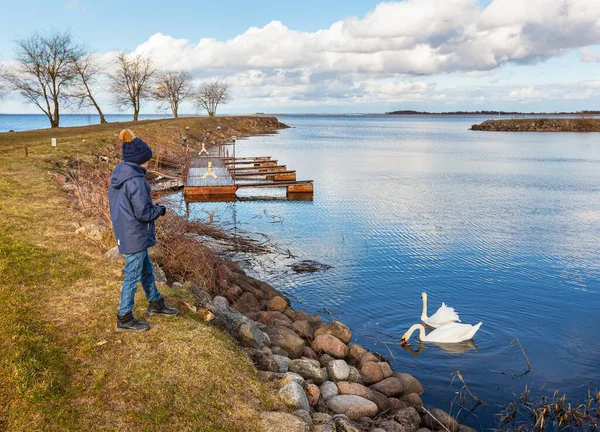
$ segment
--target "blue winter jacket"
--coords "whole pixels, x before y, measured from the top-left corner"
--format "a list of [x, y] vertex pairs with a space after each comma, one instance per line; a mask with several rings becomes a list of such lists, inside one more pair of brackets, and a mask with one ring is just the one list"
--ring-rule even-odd
[[160, 216], [161, 207], [152, 203], [149, 184], [144, 178], [146, 171], [138, 164], [126, 162], [120, 162], [115, 168], [111, 177], [111, 184], [108, 191], [111, 217], [115, 236], [120, 254], [130, 254], [139, 252], [156, 244], [154, 221]]

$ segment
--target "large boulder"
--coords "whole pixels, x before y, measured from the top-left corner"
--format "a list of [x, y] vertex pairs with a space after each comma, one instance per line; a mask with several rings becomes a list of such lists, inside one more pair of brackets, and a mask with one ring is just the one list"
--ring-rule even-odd
[[377, 383], [372, 385], [371, 389], [375, 390], [383, 394], [388, 397], [392, 397], [401, 394], [403, 390], [402, 383], [398, 378], [392, 377], [388, 377]]
[[414, 408], [410, 407], [397, 411], [393, 416], [393, 420], [402, 427], [401, 431], [405, 432], [416, 432], [419, 428], [421, 418], [418, 413]]
[[312, 380], [315, 384], [319, 385], [326, 381], [326, 376], [320, 366], [319, 362], [315, 360], [305, 359], [295, 359], [290, 362], [288, 368], [290, 372], [296, 373], [308, 380]]
[[320, 334], [313, 339], [312, 348], [317, 352], [324, 352], [336, 358], [345, 358], [347, 355], [349, 350], [348, 346], [344, 344], [341, 340], [334, 336], [329, 334]]
[[261, 412], [260, 417], [262, 429], [261, 430], [265, 432], [279, 432], [283, 431], [290, 432], [307, 432], [306, 424], [296, 416], [283, 412]]
[[352, 333], [348, 327], [342, 323], [338, 321], [334, 321], [326, 325], [319, 328], [315, 331], [315, 337], [321, 335], [332, 335], [339, 339], [345, 344], [349, 343], [352, 337]]
[[263, 333], [258, 327], [256, 323], [251, 320], [240, 313], [229, 310], [227, 299], [223, 297], [217, 296], [206, 304], [206, 308], [214, 314], [214, 324], [226, 331], [243, 346], [259, 349], [267, 345], [267, 339]]
[[362, 365], [360, 372], [364, 383], [368, 385], [376, 383], [384, 379], [383, 373], [378, 363], [374, 362], [367, 362]]
[[351, 420], [356, 420], [362, 417], [373, 417], [377, 415], [378, 409], [376, 404], [362, 397], [353, 395], [339, 395], [329, 398], [326, 402], [327, 406], [334, 412], [338, 414], [344, 414]]
[[294, 410], [301, 409], [306, 411], [310, 411], [310, 408], [307, 397], [301, 385], [294, 381], [291, 381], [281, 388], [279, 392], [279, 395], [285, 405]]
[[354, 395], [362, 397], [375, 403], [380, 411], [384, 411], [388, 410], [391, 406], [390, 402], [386, 396], [361, 384], [348, 382], [339, 382], [338, 385], [339, 393], [343, 395]]
[[266, 326], [264, 331], [269, 337], [272, 345], [278, 346], [285, 350], [290, 356], [293, 359], [299, 358], [302, 354], [305, 343], [294, 331], [282, 326]]

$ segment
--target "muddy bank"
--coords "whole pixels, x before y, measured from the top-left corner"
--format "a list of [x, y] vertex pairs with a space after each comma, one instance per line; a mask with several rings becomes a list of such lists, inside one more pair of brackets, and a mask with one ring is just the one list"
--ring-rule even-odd
[[600, 119], [588, 118], [561, 119], [551, 118], [531, 118], [527, 119], [488, 120], [482, 123], [473, 125], [469, 130], [482, 131], [522, 132], [600, 132]]

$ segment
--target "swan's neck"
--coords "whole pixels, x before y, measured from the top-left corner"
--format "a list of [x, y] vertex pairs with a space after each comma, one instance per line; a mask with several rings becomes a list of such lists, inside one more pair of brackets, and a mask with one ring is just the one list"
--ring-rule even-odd
[[423, 296], [423, 305], [421, 319], [422, 321], [426, 321], [428, 319], [427, 312], [427, 297], [425, 296]]
[[419, 332], [419, 339], [422, 341], [426, 341], [427, 339], [424, 326], [421, 324], [415, 324], [408, 330], [406, 340], [410, 340], [410, 338], [414, 332], [414, 331], [418, 330]]

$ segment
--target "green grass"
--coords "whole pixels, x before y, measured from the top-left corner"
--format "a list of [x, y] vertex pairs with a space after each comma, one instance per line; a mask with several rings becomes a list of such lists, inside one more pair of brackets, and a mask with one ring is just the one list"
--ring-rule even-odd
[[[88, 155], [113, 140], [115, 131], [123, 128], [123, 124], [51, 131], [0, 134], [0, 298], [0, 431], [67, 431], [90, 430], [149, 431], [259, 431], [258, 410], [274, 408], [274, 399], [261, 383], [255, 370], [233, 341], [216, 329], [199, 322], [194, 314], [188, 313], [184, 302], [191, 303], [188, 293], [165, 289], [162, 294], [185, 313], [174, 319], [152, 318], [153, 328], [144, 334], [122, 334], [114, 331], [123, 264], [108, 261], [99, 247], [84, 236], [75, 234], [76, 225], [83, 217], [72, 208], [70, 199], [54, 180], [51, 171], [69, 155]], [[146, 128], [155, 127], [161, 131], [174, 126], [167, 121], [143, 122]], [[140, 288], [136, 301], [136, 314], [141, 316], [147, 304]], [[59, 150], [51, 150], [49, 137], [59, 135]], [[27, 159], [22, 150], [25, 145], [31, 150]], [[185, 124], [175, 121], [176, 128]]]

